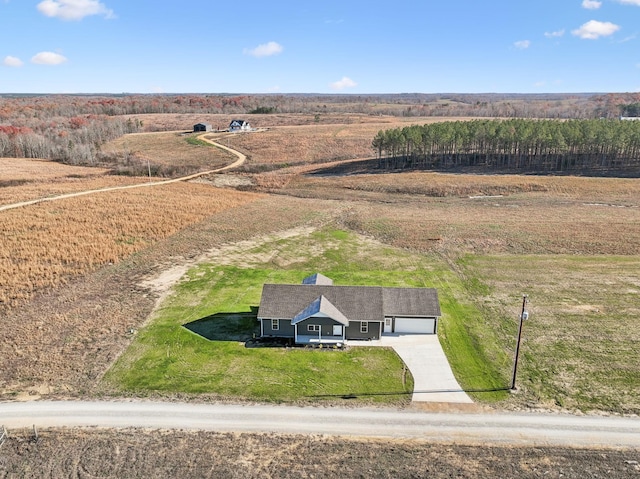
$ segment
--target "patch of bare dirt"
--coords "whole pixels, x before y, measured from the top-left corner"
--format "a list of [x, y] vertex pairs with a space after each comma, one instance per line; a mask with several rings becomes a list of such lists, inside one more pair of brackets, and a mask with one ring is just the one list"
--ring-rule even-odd
[[140, 282], [139, 286], [155, 294], [158, 298], [157, 305], [161, 303], [170, 292], [172, 287], [177, 284], [190, 268], [202, 262], [211, 262], [221, 265], [229, 265], [234, 264], [244, 268], [252, 264], [263, 263], [268, 261], [273, 252], [267, 251], [260, 253], [246, 253], [264, 244], [299, 236], [307, 236], [315, 231], [316, 227], [302, 226], [291, 229], [261, 236], [211, 249], [198, 257], [183, 261], [168, 268], [153, 276], [145, 278]]
[[585, 479], [607, 477], [624, 479], [640, 477], [639, 452], [631, 450], [592, 450], [550, 447], [502, 447], [464, 446], [453, 444], [433, 444], [414, 441], [362, 440], [335, 437], [262, 434], [222, 434], [211, 432], [120, 430], [77, 430], [38, 430], [37, 440], [33, 430], [10, 432], [10, 437], [0, 450], [0, 478], [111, 478], [140, 477], [255, 478], [467, 478], [496, 477]]

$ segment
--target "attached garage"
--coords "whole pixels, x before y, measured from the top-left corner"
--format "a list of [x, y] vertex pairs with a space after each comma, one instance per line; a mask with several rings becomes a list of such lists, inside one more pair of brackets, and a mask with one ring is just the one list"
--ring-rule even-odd
[[399, 333], [432, 334], [436, 333], [436, 318], [418, 318], [396, 317], [394, 323], [394, 332]]

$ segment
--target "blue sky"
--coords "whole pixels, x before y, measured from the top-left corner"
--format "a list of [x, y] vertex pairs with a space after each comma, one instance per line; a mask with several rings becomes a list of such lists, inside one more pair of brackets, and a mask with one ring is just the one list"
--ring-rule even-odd
[[456, 92], [461, 93], [640, 92], [640, 0], [399, 0], [394, 2], [334, 0], [315, 2], [285, 0], [272, 2], [245, 0], [239, 2], [136, 0], [0, 0], [0, 93], [351, 93]]

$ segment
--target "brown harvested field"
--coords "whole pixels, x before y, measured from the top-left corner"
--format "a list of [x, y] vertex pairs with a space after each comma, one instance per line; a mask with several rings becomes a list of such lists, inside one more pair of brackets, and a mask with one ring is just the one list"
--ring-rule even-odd
[[71, 166], [47, 160], [15, 158], [0, 158], [0, 206], [34, 199], [53, 196], [61, 194], [115, 186], [121, 186], [145, 182], [149, 178], [113, 176], [108, 169], [91, 167]]
[[18, 431], [3, 447], [0, 459], [0, 478], [53, 478], [58, 479], [83, 477], [119, 478], [134, 477], [261, 478], [482, 478], [497, 477], [582, 479], [604, 477], [624, 479], [639, 477], [638, 452], [630, 450], [591, 450], [550, 447], [469, 446], [453, 444], [432, 444], [419, 442], [367, 440], [314, 436], [236, 434], [205, 432], [124, 430], [114, 431], [78, 429], [40, 431], [38, 442], [33, 442], [33, 431]]
[[350, 212], [341, 219], [346, 227], [370, 235], [395, 246], [421, 251], [437, 251], [447, 255], [470, 253], [486, 254], [501, 253], [530, 254], [611, 254], [634, 255], [640, 253], [640, 181], [633, 179], [604, 179], [600, 178], [466, 175], [429, 173], [425, 172], [324, 177], [302, 176], [292, 178], [282, 192], [300, 197], [329, 199], [352, 202]]
[[11, 307], [29, 298], [35, 291], [56, 286], [70, 277], [83, 274], [105, 264], [111, 264], [179, 231], [188, 225], [196, 223], [211, 215], [256, 199], [254, 194], [217, 189], [206, 185], [177, 183], [158, 187], [109, 192], [35, 205], [2, 213], [3, 226], [0, 244], [0, 277], [6, 278], [0, 286], [0, 309]]
[[175, 172], [185, 174], [222, 167], [233, 162], [237, 159], [233, 154], [211, 145], [197, 144], [190, 144], [188, 140], [196, 140], [197, 136], [193, 134], [185, 134], [181, 132], [169, 131], [171, 132], [147, 133], [139, 133], [129, 134], [103, 145], [101, 149], [105, 154], [130, 155], [138, 159], [145, 166], [147, 161], [166, 175]]

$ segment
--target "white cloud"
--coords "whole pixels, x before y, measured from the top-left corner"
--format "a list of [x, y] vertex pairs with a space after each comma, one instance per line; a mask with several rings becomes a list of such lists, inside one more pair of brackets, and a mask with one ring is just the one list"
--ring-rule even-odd
[[572, 34], [583, 39], [598, 39], [598, 38], [611, 35], [621, 28], [617, 25], [610, 22], [602, 22], [594, 20], [591, 20], [572, 32]]
[[514, 42], [514, 46], [518, 49], [526, 49], [530, 47], [531, 45], [531, 41], [529, 40], [520, 40], [522, 41], [518, 41]]
[[565, 30], [563, 29], [560, 30], [551, 32], [545, 32], [544, 35], [545, 37], [550, 38], [562, 37], [565, 33]]
[[598, 9], [601, 7], [602, 3], [601, 1], [593, 0], [583, 0], [582, 5], [583, 8], [588, 9]]
[[345, 76], [341, 80], [334, 82], [330, 84], [330, 88], [337, 91], [342, 90], [346, 88], [352, 88], [356, 86], [358, 84], [351, 79]]
[[97, 0], [43, 0], [37, 6], [38, 10], [46, 16], [60, 18], [64, 20], [80, 20], [87, 16], [98, 15], [104, 15], [107, 19], [115, 18], [114, 12], [106, 7], [104, 4]]
[[10, 56], [6, 56], [4, 59], [3, 63], [5, 66], [14, 67], [19, 67], [23, 66], [23, 61], [20, 59], [16, 57]]
[[52, 52], [41, 52], [32, 57], [31, 62], [35, 64], [46, 65], [58, 65], [64, 63], [68, 61], [68, 59], [62, 55]]
[[620, 3], [623, 4], [640, 6], [640, 0], [617, 0], [619, 4]]
[[282, 46], [276, 42], [271, 41], [265, 44], [262, 44], [252, 49], [244, 49], [243, 53], [249, 55], [256, 57], [262, 57], [275, 55], [280, 53], [284, 50]]

